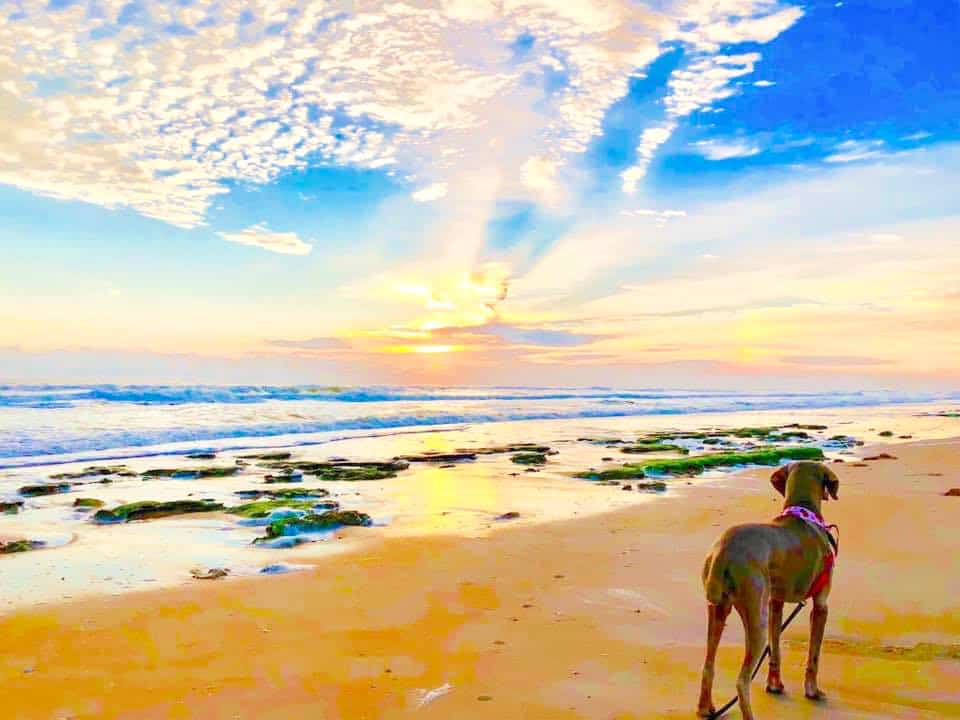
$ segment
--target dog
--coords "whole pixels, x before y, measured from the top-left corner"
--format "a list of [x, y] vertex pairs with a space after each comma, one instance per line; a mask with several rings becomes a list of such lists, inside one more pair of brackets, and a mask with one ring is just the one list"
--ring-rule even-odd
[[824, 700], [825, 696], [818, 686], [818, 663], [828, 612], [827, 599], [830, 593], [835, 544], [822, 520], [821, 503], [831, 498], [838, 499], [839, 479], [833, 471], [818, 462], [802, 461], [779, 467], [770, 478], [773, 486], [785, 499], [783, 513], [770, 523], [741, 525], [730, 528], [715, 543], [706, 559], [702, 575], [708, 608], [707, 646], [697, 716], [710, 719], [716, 711], [712, 701], [715, 656], [728, 615], [734, 607], [742, 619], [746, 636], [746, 652], [737, 682], [737, 692], [743, 719], [754, 719], [750, 701], [750, 682], [765, 649], [769, 632], [770, 660], [766, 691], [780, 695], [784, 689], [780, 674], [780, 636], [784, 602], [800, 602], [809, 597], [813, 600], [810, 624], [810, 638], [804, 688], [805, 696], [812, 700]]

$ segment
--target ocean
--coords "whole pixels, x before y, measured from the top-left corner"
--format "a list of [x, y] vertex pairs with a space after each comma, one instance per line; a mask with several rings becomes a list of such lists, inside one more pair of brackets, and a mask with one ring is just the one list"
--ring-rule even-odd
[[262, 445], [265, 439], [278, 438], [286, 445], [307, 444], [366, 433], [391, 434], [419, 429], [528, 420], [578, 419], [730, 413], [770, 410], [804, 410], [955, 401], [960, 393], [849, 392], [795, 393], [649, 389], [489, 387], [389, 387], [154, 385], [0, 385], [0, 468], [59, 461], [187, 452], [198, 449], [239, 449]]

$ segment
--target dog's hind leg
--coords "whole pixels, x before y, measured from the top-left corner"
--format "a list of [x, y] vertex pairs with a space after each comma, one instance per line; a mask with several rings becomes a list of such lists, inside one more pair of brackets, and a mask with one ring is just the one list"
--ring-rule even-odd
[[731, 606], [728, 601], [724, 600], [719, 603], [711, 603], [707, 605], [708, 621], [707, 646], [697, 713], [698, 717], [707, 718], [712, 717], [715, 710], [712, 700], [712, 691], [714, 676], [714, 667], [717, 650]]
[[766, 587], [756, 583], [735, 606], [743, 622], [745, 633], [745, 654], [737, 682], [737, 691], [743, 720], [754, 720], [750, 699], [750, 687], [753, 673], [761, 659], [766, 643], [768, 607], [769, 598]]
[[770, 655], [766, 692], [773, 694], [782, 694], [784, 690], [780, 670], [781, 665], [780, 640], [784, 601], [772, 599], [769, 604], [769, 614], [768, 627]]
[[827, 696], [818, 688], [818, 673], [820, 652], [828, 615], [827, 598], [830, 589], [829, 585], [813, 598], [813, 606], [810, 618], [810, 626], [811, 630], [808, 654], [808, 659], [805, 676], [805, 696], [812, 700], [825, 700]]

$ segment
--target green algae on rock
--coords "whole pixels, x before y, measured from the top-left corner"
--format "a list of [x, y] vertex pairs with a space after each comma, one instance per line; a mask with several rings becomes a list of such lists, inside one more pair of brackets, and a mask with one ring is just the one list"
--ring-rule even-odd
[[255, 519], [268, 517], [275, 510], [283, 508], [293, 510], [312, 511], [318, 503], [314, 501], [290, 499], [272, 499], [256, 501], [233, 507], [227, 508], [226, 512], [248, 518]]
[[96, 509], [104, 506], [105, 502], [101, 500], [93, 498], [78, 498], [74, 500], [73, 506], [76, 508], [89, 509]]
[[7, 542], [0, 541], [0, 554], [11, 554], [31, 551], [44, 547], [45, 543], [41, 541], [21, 540], [15, 540]]
[[525, 452], [511, 456], [511, 462], [522, 465], [539, 465], [547, 463], [547, 458], [544, 453], [532, 452]]
[[655, 460], [642, 463], [629, 463], [617, 468], [600, 471], [591, 470], [579, 473], [575, 477], [603, 480], [620, 480], [641, 478], [646, 477], [648, 473], [658, 474], [695, 475], [712, 468], [745, 465], [776, 465], [785, 460], [821, 460], [825, 457], [819, 448], [803, 447], [769, 448], [755, 451], [714, 453], [677, 459]]
[[278, 461], [287, 460], [292, 457], [292, 453], [287, 451], [282, 451], [278, 452], [271, 452], [242, 455], [238, 457], [242, 459], [251, 459], [269, 461]]
[[551, 447], [541, 444], [521, 442], [507, 445], [472, 448], [457, 448], [456, 453], [466, 453], [478, 455], [504, 454], [511, 453], [533, 452], [538, 453], [551, 453]]
[[93, 520], [98, 523], [115, 523], [158, 518], [191, 513], [218, 511], [224, 509], [224, 505], [216, 502], [191, 500], [180, 500], [176, 501], [141, 501], [127, 504], [108, 510], [100, 510], [93, 516]]
[[28, 485], [20, 487], [18, 491], [21, 496], [28, 497], [33, 497], [51, 495], [68, 492], [71, 488], [70, 483], [59, 483], [55, 484], [46, 484]]
[[236, 466], [218, 467], [218, 465], [198, 468], [166, 468], [150, 469], [145, 471], [141, 474], [144, 479], [164, 477], [175, 479], [201, 479], [233, 476], [239, 472], [240, 468]]
[[272, 499], [281, 499], [320, 498], [329, 496], [329, 491], [323, 488], [281, 488], [279, 489], [260, 489], [236, 491], [235, 494], [242, 497], [255, 498], [265, 497]]
[[72, 472], [67, 472], [50, 475], [50, 479], [55, 480], [65, 480], [112, 475], [131, 476], [136, 475], [124, 465], [114, 465], [112, 466], [89, 466], [80, 471]]
[[640, 443], [635, 445], [628, 445], [621, 447], [620, 452], [627, 454], [639, 454], [663, 452], [676, 452], [685, 455], [689, 453], [688, 449], [679, 445], [663, 443]]
[[25, 501], [19, 500], [14, 501], [0, 501], [0, 514], [17, 514], [23, 507]]
[[444, 463], [467, 461], [476, 460], [477, 452], [470, 450], [450, 452], [431, 451], [419, 454], [415, 454], [399, 456], [398, 459], [409, 462]]
[[330, 510], [322, 513], [305, 515], [300, 517], [291, 517], [279, 519], [272, 522], [266, 527], [266, 538], [257, 538], [254, 542], [262, 542], [280, 537], [328, 531], [343, 526], [356, 526], [367, 527], [373, 524], [371, 517], [365, 513], [349, 510]]

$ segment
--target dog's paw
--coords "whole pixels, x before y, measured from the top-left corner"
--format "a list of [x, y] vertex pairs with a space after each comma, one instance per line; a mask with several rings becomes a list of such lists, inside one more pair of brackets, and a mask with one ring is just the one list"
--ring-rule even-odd
[[768, 683], [766, 687], [766, 692], [769, 694], [778, 695], [782, 695], [785, 689], [782, 683]]

